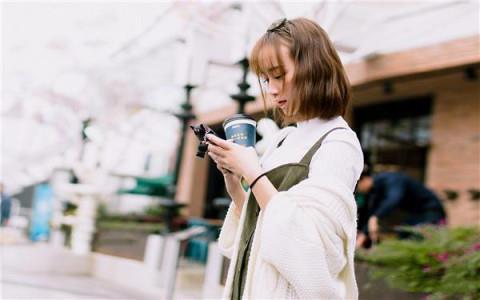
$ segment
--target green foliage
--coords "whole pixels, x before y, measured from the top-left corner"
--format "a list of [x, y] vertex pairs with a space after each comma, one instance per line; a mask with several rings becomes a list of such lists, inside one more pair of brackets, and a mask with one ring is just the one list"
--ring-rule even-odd
[[115, 230], [138, 231], [145, 231], [154, 234], [162, 232], [165, 228], [165, 225], [162, 223], [142, 223], [136, 222], [114, 221], [99, 221], [96, 227], [100, 230]]
[[406, 227], [402, 229], [413, 234], [414, 239], [385, 241], [369, 250], [361, 250], [357, 252], [357, 260], [365, 262], [371, 266], [372, 270], [371, 275], [375, 279], [384, 278], [390, 286], [412, 292], [421, 292], [430, 294], [429, 299], [480, 299], [480, 228], [442, 228], [427, 226], [412, 228]]
[[164, 214], [164, 210], [161, 206], [157, 205], [151, 205], [147, 207], [144, 212], [146, 214], [144, 215], [153, 216], [163, 216]]
[[67, 203], [64, 203], [63, 211], [63, 215], [67, 216], [68, 215], [75, 215], [78, 207], [79, 206], [74, 203], [70, 202], [65, 202]]
[[[146, 216], [159, 217], [164, 217], [167, 212], [168, 212], [167, 208], [163, 207], [162, 206], [157, 204], [153, 204], [145, 208], [144, 213]], [[172, 209], [171, 212], [173, 216], [179, 216], [180, 214], [180, 208], [174, 208], [176, 209]]]
[[108, 216], [108, 212], [107, 207], [104, 203], [99, 203], [97, 207], [97, 218], [100, 219], [104, 217]]

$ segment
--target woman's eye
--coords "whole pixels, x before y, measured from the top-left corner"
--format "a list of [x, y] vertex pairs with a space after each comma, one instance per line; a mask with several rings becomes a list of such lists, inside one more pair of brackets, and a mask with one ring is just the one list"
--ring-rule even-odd
[[278, 80], [282, 79], [284, 76], [284, 74], [282, 74], [280, 75], [274, 76], [275, 79]]

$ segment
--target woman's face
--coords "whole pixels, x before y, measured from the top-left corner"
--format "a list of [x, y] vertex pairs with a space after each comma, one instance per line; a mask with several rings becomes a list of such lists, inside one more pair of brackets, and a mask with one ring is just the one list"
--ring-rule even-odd
[[271, 98], [275, 106], [281, 110], [285, 114], [287, 114], [289, 104], [292, 102], [291, 93], [293, 81], [295, 65], [293, 60], [289, 54], [289, 48], [283, 44], [279, 50], [280, 62], [274, 57], [272, 58], [273, 66], [261, 79], [264, 85], [264, 90], [271, 95]]

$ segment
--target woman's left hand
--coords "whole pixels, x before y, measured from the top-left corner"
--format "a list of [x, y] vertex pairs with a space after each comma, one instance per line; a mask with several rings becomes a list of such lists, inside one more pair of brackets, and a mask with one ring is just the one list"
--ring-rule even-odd
[[233, 143], [233, 142], [224, 140], [212, 134], [208, 134], [207, 138], [209, 142], [208, 151], [209, 156], [222, 168], [226, 169], [244, 178], [249, 184], [258, 176], [263, 173], [257, 153], [253, 147], [247, 147]]

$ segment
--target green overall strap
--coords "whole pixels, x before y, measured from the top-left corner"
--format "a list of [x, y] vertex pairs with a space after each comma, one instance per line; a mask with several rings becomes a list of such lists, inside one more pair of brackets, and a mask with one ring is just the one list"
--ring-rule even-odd
[[312, 159], [315, 153], [317, 152], [321, 145], [324, 139], [333, 131], [340, 129], [347, 129], [344, 127], [336, 127], [326, 132], [310, 149], [305, 155], [300, 162], [302, 164], [309, 166]]

